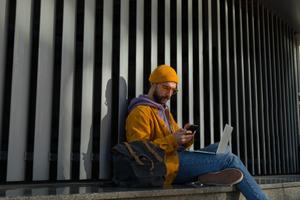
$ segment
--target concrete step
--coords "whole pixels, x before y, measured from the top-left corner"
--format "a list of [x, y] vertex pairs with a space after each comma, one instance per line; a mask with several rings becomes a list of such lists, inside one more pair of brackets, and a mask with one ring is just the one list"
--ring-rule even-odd
[[[5, 185], [0, 186], [0, 200], [9, 200], [13, 199], [20, 200], [52, 200], [56, 199], [67, 200], [81, 200], [85, 199], [102, 200], [152, 200], [223, 200], [235, 200], [246, 199], [236, 189], [235, 187], [203, 187], [191, 184], [187, 185], [178, 185], [167, 188], [131, 188], [109, 187], [105, 187], [101, 184], [96, 182], [90, 183], [67, 183], [45, 184], [41, 184]], [[258, 182], [266, 193], [269, 198], [273, 200], [296, 200], [300, 199], [300, 176], [287, 176], [265, 177], [256, 178]]]

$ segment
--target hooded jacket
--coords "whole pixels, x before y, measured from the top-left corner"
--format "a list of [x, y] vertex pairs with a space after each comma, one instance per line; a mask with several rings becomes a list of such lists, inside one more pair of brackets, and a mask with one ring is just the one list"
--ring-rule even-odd
[[[129, 106], [129, 113], [126, 122], [126, 138], [129, 142], [137, 140], [149, 140], [151, 141], [165, 151], [165, 162], [167, 170], [167, 173], [165, 177], [165, 185], [168, 185], [172, 183], [176, 176], [179, 168], [179, 160], [177, 151], [178, 147], [178, 144], [173, 134], [179, 129], [179, 127], [173, 118], [172, 114], [162, 105], [153, 101], [146, 95], [140, 95], [139, 97], [132, 100]], [[185, 146], [192, 144], [190, 143]]]

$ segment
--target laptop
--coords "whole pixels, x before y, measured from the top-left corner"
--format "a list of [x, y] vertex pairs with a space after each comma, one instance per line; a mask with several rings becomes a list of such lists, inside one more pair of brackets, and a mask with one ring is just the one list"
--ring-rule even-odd
[[221, 136], [221, 139], [219, 143], [218, 148], [216, 152], [211, 152], [203, 150], [193, 150], [190, 152], [200, 153], [209, 154], [213, 154], [213, 155], [221, 153], [225, 153], [229, 142], [231, 138], [232, 130], [233, 132], [233, 127], [227, 124], [226, 124], [224, 128], [223, 132]]

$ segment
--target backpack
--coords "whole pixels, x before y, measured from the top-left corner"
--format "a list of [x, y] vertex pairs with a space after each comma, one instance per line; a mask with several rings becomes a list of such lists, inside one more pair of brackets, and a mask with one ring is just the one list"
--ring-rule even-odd
[[119, 186], [126, 187], [146, 187], [153, 186], [158, 187], [163, 186], [165, 178], [166, 171], [166, 167], [164, 161], [164, 151], [149, 141], [140, 140], [127, 143], [129, 142], [124, 142], [116, 145], [112, 148], [113, 166], [113, 182]]

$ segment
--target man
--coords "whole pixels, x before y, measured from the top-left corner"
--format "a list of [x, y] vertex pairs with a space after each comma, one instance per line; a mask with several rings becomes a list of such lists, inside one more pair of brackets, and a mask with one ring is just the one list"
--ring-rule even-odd
[[[193, 142], [194, 133], [187, 130], [190, 125], [186, 124], [184, 128], [180, 128], [175, 121], [168, 109], [166, 104], [177, 91], [178, 77], [174, 69], [167, 65], [160, 65], [151, 74], [149, 78], [151, 86], [147, 95], [142, 95], [132, 100], [129, 106], [129, 114], [126, 121], [126, 137], [128, 141], [141, 140], [149, 140], [165, 151], [165, 162], [167, 169], [165, 180], [166, 185], [174, 183], [179, 184], [197, 181], [204, 184], [211, 185], [230, 185], [237, 184], [238, 188], [247, 199], [267, 199], [263, 192], [237, 156], [229, 152], [224, 154], [207, 154], [195, 153], [184, 150], [189, 147]], [[217, 143], [204, 148], [208, 151], [217, 151]]]

